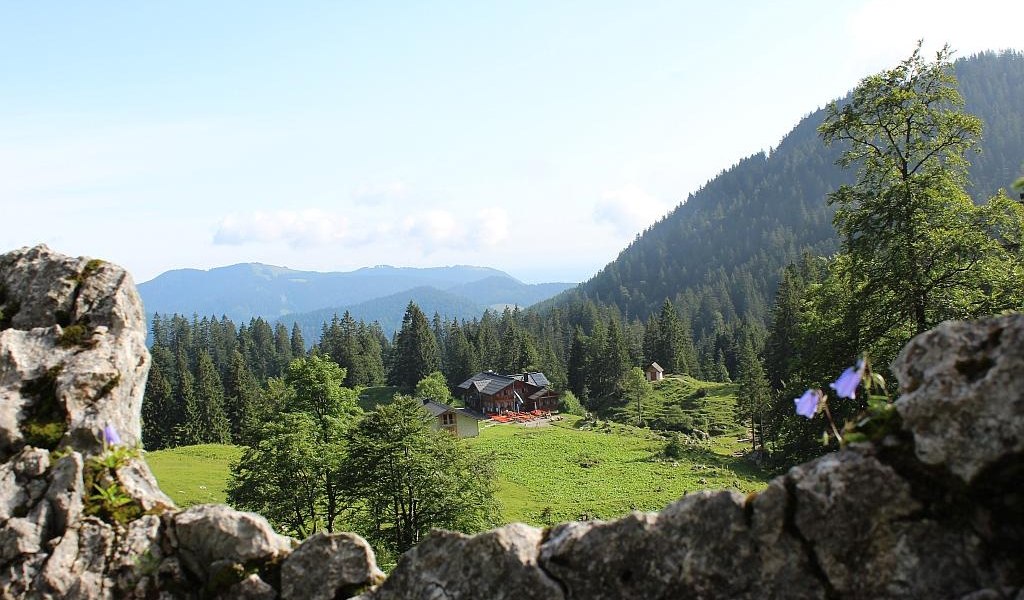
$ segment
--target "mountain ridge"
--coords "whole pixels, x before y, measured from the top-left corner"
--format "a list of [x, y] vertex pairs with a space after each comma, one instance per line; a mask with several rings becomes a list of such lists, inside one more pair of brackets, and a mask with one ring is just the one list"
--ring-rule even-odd
[[[825, 112], [821, 107], [801, 119], [770, 152], [755, 152], [723, 170], [647, 229], [598, 272], [578, 286], [540, 304], [538, 309], [570, 305], [583, 299], [614, 306], [627, 317], [643, 319], [657, 311], [667, 297], [691, 320], [695, 338], [703, 331], [722, 330], [721, 322], [758, 321], [765, 323], [781, 267], [799, 261], [801, 254], [826, 255], [838, 250], [838, 239], [831, 222], [835, 209], [826, 203], [828, 193], [853, 179], [854, 170], [843, 170], [834, 164], [842, 150], [841, 145], [826, 147], [816, 132]], [[1022, 171], [1024, 116], [1019, 98], [1024, 98], [1024, 52], [980, 53], [953, 63], [967, 111], [982, 118], [985, 127], [978, 154], [971, 153], [970, 182], [966, 190], [976, 202], [986, 200], [1002, 188], [1007, 190]]]
[[[305, 319], [306, 314], [316, 312], [331, 314], [347, 310], [365, 315], [368, 321], [377, 320], [369, 303], [385, 301], [389, 307], [395, 303], [394, 297], [405, 294], [409, 299], [429, 297], [432, 309], [449, 317], [469, 318], [480, 315], [489, 306], [499, 304], [528, 306], [571, 287], [576, 283], [527, 284], [498, 269], [468, 265], [417, 268], [380, 265], [347, 271], [303, 271], [255, 262], [246, 262], [203, 270], [188, 268], [170, 270], [137, 286], [148, 314], [192, 314], [226, 316], [237, 322], [245, 322], [255, 317], [291, 323], [291, 314]], [[389, 323], [395, 316], [381, 315]], [[437, 290], [438, 294], [428, 294], [427, 288]], [[400, 323], [400, 311], [396, 316]]]

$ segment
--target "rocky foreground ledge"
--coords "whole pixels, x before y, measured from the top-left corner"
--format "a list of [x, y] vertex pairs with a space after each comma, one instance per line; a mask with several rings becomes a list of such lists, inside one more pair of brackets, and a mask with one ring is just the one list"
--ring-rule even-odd
[[[358, 598], [362, 600], [531, 598], [1024, 598], [1024, 315], [945, 324], [910, 341], [893, 366], [900, 383], [899, 426], [877, 442], [858, 444], [789, 470], [756, 496], [714, 491], [690, 494], [658, 513], [635, 513], [615, 521], [566, 523], [545, 530], [515, 524], [474, 536], [439, 531], [408, 553], [385, 581], [366, 542], [354, 534], [318, 535], [301, 542], [274, 533], [262, 517], [217, 505], [178, 509], [158, 488], [145, 462], [130, 453], [105, 464], [104, 427], [115, 427], [127, 447], [139, 442], [141, 402], [149, 363], [142, 306], [126, 271], [103, 261], [65, 257], [40, 246], [0, 255], [0, 594], [4, 598]], [[113, 490], [115, 502], [98, 501], [90, 484]]]

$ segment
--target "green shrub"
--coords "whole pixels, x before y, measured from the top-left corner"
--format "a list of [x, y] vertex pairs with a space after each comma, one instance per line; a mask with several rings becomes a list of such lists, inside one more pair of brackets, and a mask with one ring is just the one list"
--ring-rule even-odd
[[571, 391], [564, 392], [559, 401], [559, 412], [580, 416], [585, 416], [586, 412], [579, 400]]

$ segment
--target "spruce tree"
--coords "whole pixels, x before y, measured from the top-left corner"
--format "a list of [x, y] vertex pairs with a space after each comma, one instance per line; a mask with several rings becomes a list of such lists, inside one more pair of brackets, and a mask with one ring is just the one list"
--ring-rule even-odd
[[478, 370], [473, 348], [460, 325], [454, 319], [448, 326], [446, 350], [446, 357], [443, 362], [445, 375], [449, 386], [453, 387], [464, 381]]
[[231, 427], [224, 409], [224, 393], [223, 384], [208, 352], [202, 351], [199, 356], [197, 369], [196, 386], [200, 402], [198, 416], [201, 422], [190, 424], [190, 431], [199, 432], [198, 439], [205, 443], [232, 443]]
[[570, 348], [567, 369], [568, 388], [586, 405], [589, 400], [587, 396], [587, 378], [588, 366], [587, 339], [583, 332], [581, 327], [577, 326], [574, 331]]
[[173, 437], [175, 446], [193, 445], [203, 443], [204, 413], [201, 400], [196, 389], [194, 376], [188, 366], [188, 362], [184, 354], [179, 352], [176, 362], [177, 386], [175, 390], [175, 402], [180, 408], [182, 418], [175, 426]]
[[260, 422], [269, 415], [262, 414], [262, 392], [256, 380], [240, 352], [236, 351], [233, 355], [225, 383], [225, 412], [230, 423], [233, 440], [237, 443], [242, 443], [246, 441], [247, 434], [256, 423]]
[[761, 363], [750, 339], [745, 339], [741, 346], [738, 370], [739, 389], [736, 408], [738, 419], [749, 424], [750, 430], [752, 451], [756, 451], [759, 445], [764, 450], [763, 428], [764, 414], [768, 408], [771, 396], [769, 383]]
[[410, 301], [405, 312], [401, 328], [396, 335], [394, 368], [392, 375], [392, 383], [406, 390], [412, 391], [418, 382], [432, 372], [440, 370], [440, 358], [437, 343], [425, 315], [416, 304]]
[[155, 450], [167, 447], [173, 444], [173, 432], [178, 419], [176, 412], [171, 376], [169, 351], [163, 347], [154, 347], [152, 351], [152, 361], [144, 395], [142, 411], [142, 427], [143, 445], [148, 450]]
[[291, 353], [293, 358], [302, 358], [306, 356], [306, 350], [305, 343], [301, 328], [299, 327], [298, 323], [293, 323], [290, 339]]

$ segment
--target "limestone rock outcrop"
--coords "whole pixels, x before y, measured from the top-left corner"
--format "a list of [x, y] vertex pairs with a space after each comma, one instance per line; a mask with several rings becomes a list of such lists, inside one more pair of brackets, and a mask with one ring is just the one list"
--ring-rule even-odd
[[[148, 363], [143, 312], [129, 275], [107, 262], [61, 256], [40, 245], [0, 256], [0, 598], [357, 598], [361, 600], [495, 598], [1024, 598], [1024, 315], [943, 324], [911, 341], [893, 366], [901, 388], [895, 417], [880, 436], [793, 468], [755, 495], [705, 491], [688, 495], [658, 513], [634, 513], [617, 520], [568, 523], [542, 530], [517, 523], [473, 536], [438, 531], [402, 557], [386, 580], [375, 564], [372, 549], [355, 534], [316, 535], [301, 543], [275, 533], [262, 517], [219, 505], [179, 509], [159, 490], [143, 459], [129, 452], [107, 471], [96, 459], [107, 451], [102, 429], [113, 426], [128, 446], [140, 440], [140, 409]], [[129, 501], [126, 509], [98, 506], [89, 484], [112, 482]]]
[[[278, 598], [282, 566], [299, 542], [275, 533], [263, 517], [222, 506], [199, 506], [180, 511], [160, 490], [143, 459], [130, 451], [111, 470], [97, 460], [108, 452], [104, 429], [116, 431], [125, 449], [141, 442], [141, 406], [149, 364], [143, 308], [130, 277], [122, 268], [99, 260], [65, 257], [41, 245], [0, 255], [0, 552], [0, 598]], [[335, 582], [353, 593], [381, 578], [368, 544], [350, 545], [341, 562], [352, 563]], [[117, 508], [96, 499], [96, 483], [114, 487], [127, 503]]]

